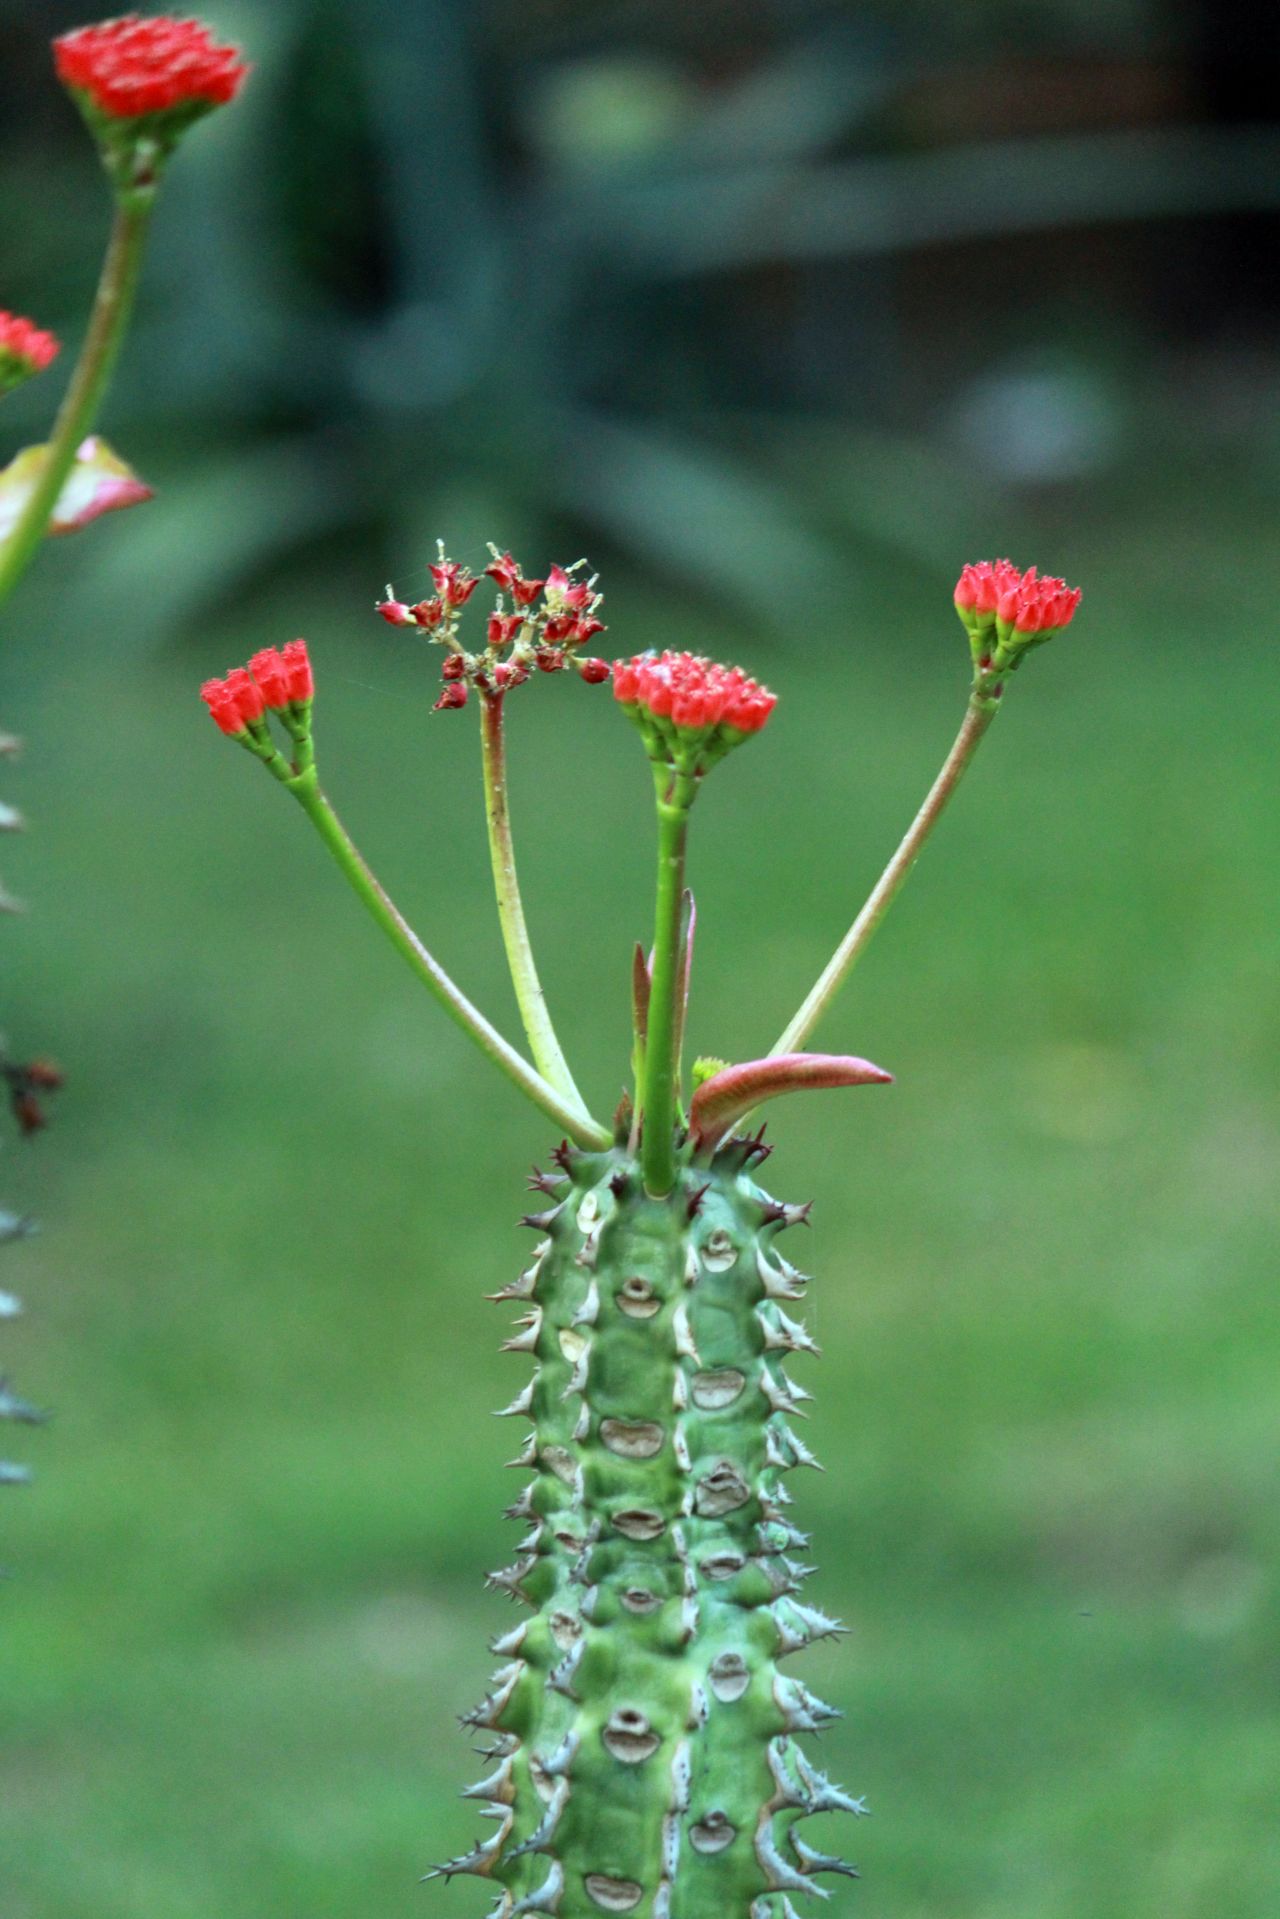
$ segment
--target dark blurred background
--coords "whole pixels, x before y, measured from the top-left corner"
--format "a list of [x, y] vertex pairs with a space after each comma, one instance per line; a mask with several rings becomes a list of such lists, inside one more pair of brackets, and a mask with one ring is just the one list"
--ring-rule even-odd
[[[514, 1031], [487, 885], [471, 714], [431, 716], [432, 658], [371, 614], [386, 581], [417, 599], [438, 537], [477, 568], [492, 537], [536, 571], [588, 552], [607, 589], [608, 652], [674, 642], [741, 659], [782, 692], [775, 721], [703, 797], [692, 864], [702, 924], [693, 1047], [738, 1057], [773, 1040], [878, 871], [947, 747], [965, 698], [965, 645], [948, 600], [963, 560], [1008, 551], [1085, 587], [1077, 625], [1026, 671], [934, 847], [817, 1042], [881, 1059], [896, 1087], [778, 1110], [775, 1185], [815, 1205], [818, 1477], [798, 1492], [822, 1567], [815, 1597], [854, 1629], [804, 1675], [847, 1710], [827, 1757], [876, 1813], [855, 1837], [865, 1877], [831, 1908], [873, 1919], [1271, 1919], [1280, 1906], [1277, 1381], [1277, 606], [1279, 29], [1209, 5], [893, 4], [211, 0], [209, 19], [257, 63], [242, 101], [193, 133], [164, 190], [136, 323], [103, 426], [158, 490], [155, 504], [51, 548], [7, 613], [0, 721], [27, 741], [4, 789], [32, 822], [4, 873], [32, 910], [3, 931], [3, 1024], [14, 1053], [56, 1052], [71, 1077], [52, 1130], [4, 1156], [4, 1197], [44, 1222], [0, 1277], [28, 1300], [2, 1357], [57, 1421], [22, 1445], [38, 1484], [4, 1500], [0, 1608], [0, 1845], [5, 1919], [344, 1919], [482, 1910], [477, 1887], [416, 1888], [417, 1873], [470, 1837], [453, 1715], [478, 1695], [504, 1611], [479, 1583], [505, 1557], [508, 1435], [487, 1417], [517, 1389], [481, 1296], [515, 1271], [523, 1166], [553, 1143], [384, 952], [284, 797], [207, 725], [198, 681], [301, 631], [317, 659], [322, 773], [365, 849], [442, 959]], [[542, 972], [594, 1105], [611, 1108], [627, 1060], [626, 955], [649, 918], [648, 776], [607, 694], [547, 680], [512, 700], [514, 803]], [[9, 0], [0, 23], [0, 301], [78, 341], [105, 230], [104, 193], [88, 143], [52, 78], [46, 44], [80, 9]], [[43, 434], [67, 361], [6, 404], [6, 446]]]

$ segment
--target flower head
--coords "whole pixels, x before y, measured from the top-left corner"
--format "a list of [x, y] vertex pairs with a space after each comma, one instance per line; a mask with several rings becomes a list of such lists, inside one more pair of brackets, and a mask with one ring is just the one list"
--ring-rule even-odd
[[1060, 577], [1039, 577], [1035, 566], [1023, 573], [1007, 559], [971, 563], [963, 568], [954, 596], [957, 612], [968, 633], [975, 667], [975, 687], [990, 697], [998, 697], [1005, 673], [1015, 670], [1030, 647], [1046, 642], [1071, 623], [1081, 598], [1080, 588], [1069, 588]]
[[1028, 638], [1047, 638], [1070, 623], [1082, 596], [1079, 588], [1068, 588], [1061, 578], [1050, 577], [1036, 578], [1036, 569], [1032, 566], [1018, 583], [1010, 582], [1000, 594], [997, 606], [997, 624], [999, 628], [1012, 627], [1018, 635]]
[[248, 669], [268, 709], [281, 713], [292, 704], [301, 705], [311, 701], [314, 691], [313, 677], [305, 641], [300, 639], [287, 643], [283, 650], [265, 649], [252, 656]]
[[4, 393], [46, 368], [60, 351], [60, 343], [54, 335], [37, 327], [30, 319], [0, 309], [0, 393]]
[[980, 619], [994, 615], [1001, 595], [1022, 581], [1022, 574], [1008, 559], [965, 564], [955, 590], [955, 603], [963, 619], [968, 613]]
[[261, 758], [279, 764], [279, 757], [266, 722], [268, 714], [275, 714], [299, 748], [295, 770], [311, 763], [310, 709], [315, 687], [306, 642], [295, 638], [281, 649], [265, 648], [254, 655], [246, 667], [232, 668], [223, 679], [211, 678], [201, 688], [201, 695], [218, 730], [240, 741]]
[[460, 710], [472, 687], [488, 702], [500, 700], [507, 691], [528, 681], [535, 666], [548, 674], [572, 666], [588, 684], [600, 684], [610, 676], [606, 662], [583, 659], [576, 651], [606, 629], [596, 613], [603, 602], [594, 578], [575, 577], [587, 567], [583, 560], [568, 568], [552, 565], [546, 578], [527, 578], [513, 554], [490, 544], [491, 561], [483, 573], [500, 591], [495, 606], [468, 647], [466, 607], [480, 581], [458, 562], [448, 558], [441, 541], [437, 561], [429, 566], [435, 592], [433, 598], [410, 605], [395, 597], [392, 587], [375, 609], [391, 625], [416, 627], [446, 653], [441, 668], [445, 691], [432, 710]]
[[154, 194], [162, 167], [187, 129], [199, 118], [234, 99], [250, 70], [236, 47], [217, 44], [208, 28], [196, 20], [159, 16], [146, 18], [131, 13], [64, 34], [53, 42], [57, 74], [76, 102], [97, 143], [121, 206], [145, 206]]
[[701, 772], [766, 723], [776, 703], [776, 696], [737, 667], [728, 667], [688, 653], [667, 651], [659, 655], [650, 653], [613, 663], [614, 695], [644, 733], [652, 757], [659, 757], [682, 770]]
[[115, 120], [134, 120], [179, 110], [202, 113], [234, 99], [249, 71], [237, 48], [216, 43], [209, 29], [198, 21], [161, 16], [146, 18], [131, 14], [71, 31], [53, 41], [57, 76], [99, 114]]
[[248, 721], [240, 706], [236, 692], [227, 681], [212, 677], [201, 686], [200, 695], [219, 730], [230, 737], [237, 737], [247, 731]]

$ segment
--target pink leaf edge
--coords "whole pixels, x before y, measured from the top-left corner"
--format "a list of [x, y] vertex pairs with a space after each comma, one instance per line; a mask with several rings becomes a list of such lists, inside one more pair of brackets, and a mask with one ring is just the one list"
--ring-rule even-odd
[[728, 1067], [704, 1082], [692, 1098], [691, 1129], [699, 1146], [714, 1146], [759, 1102], [782, 1094], [809, 1089], [829, 1089], [856, 1085], [892, 1083], [892, 1075], [869, 1061], [855, 1056], [798, 1053], [773, 1056]]

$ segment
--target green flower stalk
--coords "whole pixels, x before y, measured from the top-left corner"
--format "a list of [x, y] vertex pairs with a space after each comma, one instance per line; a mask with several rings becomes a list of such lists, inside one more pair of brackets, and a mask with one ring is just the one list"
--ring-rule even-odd
[[[104, 508], [56, 526], [56, 510], [100, 409], [129, 323], [156, 195], [166, 164], [184, 133], [197, 119], [235, 97], [249, 70], [236, 49], [218, 45], [200, 23], [161, 16], [146, 21], [132, 15], [75, 30], [53, 42], [57, 75], [78, 105], [94, 137], [112, 189], [114, 217], [87, 334], [48, 444], [19, 456], [24, 465], [9, 485], [21, 505], [0, 538], [0, 603], [13, 591], [51, 527], [84, 524]], [[4, 376], [4, 355], [0, 348], [0, 386]], [[116, 496], [111, 505], [133, 503]]]
[[[1059, 583], [1001, 574], [986, 609], [990, 567], [961, 611], [975, 639], [975, 688], [958, 744], [863, 914], [786, 1032], [795, 1042], [752, 1062], [697, 1061], [687, 1105], [681, 1061], [695, 922], [686, 873], [691, 807], [708, 773], [768, 721], [775, 697], [740, 670], [670, 651], [614, 663], [614, 695], [640, 731], [656, 785], [658, 860], [653, 951], [637, 950], [632, 972], [634, 1092], [607, 1133], [583, 1110], [532, 1185], [540, 1203], [522, 1222], [537, 1238], [525, 1269], [490, 1298], [520, 1309], [505, 1349], [532, 1361], [532, 1374], [501, 1413], [526, 1428], [512, 1465], [524, 1478], [508, 1514], [523, 1530], [513, 1558], [488, 1581], [529, 1610], [492, 1644], [499, 1668], [465, 1724], [478, 1734], [484, 1775], [463, 1795], [496, 1823], [491, 1834], [435, 1870], [489, 1881], [497, 1919], [596, 1919], [601, 1912], [650, 1919], [796, 1919], [795, 1898], [824, 1892], [823, 1877], [856, 1872], [809, 1821], [825, 1813], [861, 1815], [867, 1806], [826, 1777], [804, 1742], [838, 1715], [790, 1672], [791, 1655], [843, 1628], [805, 1596], [807, 1538], [793, 1518], [790, 1476], [818, 1463], [797, 1428], [809, 1393], [789, 1369], [818, 1348], [796, 1312], [810, 1284], [779, 1245], [808, 1209], [776, 1200], [759, 1181], [769, 1146], [746, 1122], [756, 1105], [783, 1092], [887, 1083], [890, 1075], [860, 1057], [796, 1050], [886, 910], [995, 713], [1007, 677], [1033, 643], [1070, 621], [1076, 601]], [[460, 613], [478, 583], [440, 555], [434, 599], [414, 609], [389, 596], [379, 609], [394, 626], [417, 628], [445, 650], [441, 711], [482, 700], [482, 756], [492, 833], [495, 782], [503, 782], [496, 893], [535, 1065], [498, 1038], [411, 934], [344, 835], [314, 779], [310, 667], [302, 653], [266, 654], [203, 689], [212, 717], [296, 796], [359, 895], [446, 1007], [545, 1114], [564, 1108], [574, 1083], [553, 1084], [562, 1054], [526, 1001], [534, 974], [521, 910], [513, 906], [509, 803], [493, 730], [504, 698], [538, 665], [603, 678], [573, 653], [575, 621], [595, 617], [564, 570], [531, 583], [497, 550], [492, 574], [504, 591], [480, 652], [466, 651]], [[270, 734], [271, 715], [288, 736], [285, 753]]]
[[[163, 16], [144, 21], [133, 15], [79, 29], [53, 42], [57, 76], [72, 94], [94, 136], [111, 185], [115, 214], [85, 338], [48, 442], [21, 450], [0, 473], [0, 605], [16, 588], [48, 535], [77, 531], [106, 513], [150, 500], [152, 492], [93, 431], [127, 330], [146, 244], [152, 208], [165, 164], [188, 127], [204, 114], [234, 98], [248, 70], [235, 48], [219, 46], [200, 23]], [[46, 369], [61, 350], [57, 337], [22, 316], [3, 309], [0, 313], [0, 396]], [[0, 1065], [20, 1127], [29, 1133], [44, 1123], [39, 1094], [50, 1089], [53, 1067]], [[36, 1415], [0, 1381], [0, 1419], [31, 1420]], [[0, 1209], [0, 1244], [24, 1237], [30, 1222]], [[25, 1468], [0, 1463], [0, 1484], [27, 1478]], [[19, 1311], [16, 1298], [0, 1291], [0, 1318]], [[19, 823], [15, 812], [0, 804], [0, 831]], [[15, 905], [0, 887], [0, 912]], [[0, 735], [0, 753], [14, 743]]]

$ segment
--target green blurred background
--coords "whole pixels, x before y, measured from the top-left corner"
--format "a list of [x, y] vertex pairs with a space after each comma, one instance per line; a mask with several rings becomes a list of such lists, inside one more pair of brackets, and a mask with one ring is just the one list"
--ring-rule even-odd
[[[324, 778], [386, 883], [486, 1008], [514, 1027], [487, 886], [471, 715], [430, 717], [432, 659], [370, 613], [386, 578], [415, 599], [438, 534], [477, 567], [492, 536], [536, 570], [587, 551], [605, 578], [612, 652], [672, 641], [739, 658], [783, 694], [767, 735], [715, 778], [696, 819], [696, 1049], [734, 1056], [772, 1041], [913, 811], [959, 720], [967, 673], [949, 591], [962, 560], [1008, 550], [1085, 586], [1079, 624], [1024, 674], [954, 811], [820, 1040], [888, 1064], [896, 1086], [777, 1110], [774, 1188], [815, 1202], [816, 1447], [829, 1469], [798, 1490], [822, 1566], [814, 1596], [854, 1629], [804, 1675], [848, 1715], [825, 1740], [831, 1767], [873, 1806], [833, 1912], [871, 1919], [1269, 1919], [1279, 1910], [1278, 1038], [1277, 535], [1275, 21], [1241, 61], [1230, 11], [1167, 5], [716, 3], [211, 0], [210, 15], [259, 65], [242, 102], [193, 135], [164, 193], [136, 329], [104, 424], [159, 490], [155, 504], [49, 551], [8, 614], [0, 718], [28, 743], [4, 788], [32, 823], [4, 870], [33, 910], [4, 929], [3, 1021], [13, 1053], [56, 1052], [70, 1075], [52, 1130], [4, 1156], [5, 1198], [43, 1221], [2, 1273], [28, 1303], [2, 1355], [57, 1420], [19, 1445], [38, 1483], [4, 1499], [0, 1607], [0, 1905], [7, 1919], [342, 1919], [481, 1912], [479, 1889], [415, 1884], [473, 1833], [454, 1715], [478, 1696], [505, 1609], [480, 1582], [506, 1556], [509, 1432], [488, 1417], [522, 1379], [482, 1298], [517, 1270], [523, 1169], [553, 1143], [384, 950], [282, 794], [215, 735], [194, 695], [202, 677], [301, 631], [313, 642]], [[648, 775], [607, 694], [546, 680], [513, 701], [513, 788], [534, 935], [584, 1083], [607, 1110], [625, 1071], [627, 953], [649, 914]], [[10, 0], [0, 24], [0, 300], [77, 339], [103, 233], [103, 195], [88, 146], [50, 78], [45, 43], [79, 8]], [[39, 437], [63, 368], [8, 403], [6, 440]]]

